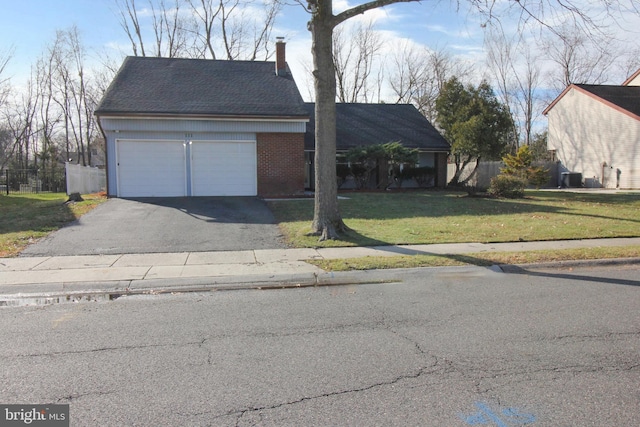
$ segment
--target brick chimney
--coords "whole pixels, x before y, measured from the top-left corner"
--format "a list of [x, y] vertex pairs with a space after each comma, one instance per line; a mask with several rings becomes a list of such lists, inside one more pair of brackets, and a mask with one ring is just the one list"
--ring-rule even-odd
[[277, 37], [276, 46], [276, 61], [275, 65], [276, 69], [275, 71], [277, 76], [284, 76], [287, 74], [286, 57], [286, 50], [285, 48], [286, 44], [284, 41], [284, 37]]

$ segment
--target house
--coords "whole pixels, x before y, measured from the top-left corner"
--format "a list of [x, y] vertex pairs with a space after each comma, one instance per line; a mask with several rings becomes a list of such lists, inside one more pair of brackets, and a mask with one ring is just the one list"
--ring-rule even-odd
[[591, 187], [640, 189], [640, 69], [619, 86], [573, 84], [564, 90], [547, 108], [543, 113], [548, 117], [548, 149], [554, 151], [562, 172], [574, 172], [582, 175], [582, 186]]
[[[442, 187], [446, 186], [447, 157], [450, 150], [450, 145], [425, 117], [412, 104], [382, 104], [338, 103], [336, 107], [336, 149], [338, 156], [355, 147], [392, 142], [399, 142], [408, 148], [418, 149], [419, 155], [419, 161], [418, 166], [427, 166], [435, 168], [435, 186]], [[305, 160], [307, 167], [305, 176], [307, 188], [313, 188], [313, 165], [315, 145], [315, 138], [314, 103], [305, 103], [310, 118], [305, 135]]]
[[309, 118], [300, 94], [285, 61], [284, 42], [277, 43], [276, 62], [234, 61], [139, 57], [127, 57], [95, 111], [106, 142], [108, 196], [123, 197], [257, 195], [292, 194], [304, 190], [304, 131]]
[[634, 73], [624, 82], [623, 82], [622, 86], [640, 86], [640, 69], [639, 69]]
[[[283, 196], [300, 194], [310, 186], [310, 161], [314, 145], [308, 138], [313, 109], [304, 103], [286, 63], [284, 41], [276, 42], [276, 60], [271, 62], [206, 60], [146, 57], [127, 57], [99, 104], [95, 113], [106, 142], [107, 194], [113, 197], [249, 196]], [[438, 138], [434, 146], [424, 145], [423, 161], [429, 165], [439, 163], [448, 149], [426, 119], [418, 120], [410, 106], [347, 106], [338, 106], [338, 111], [344, 111], [339, 122], [339, 149], [346, 149], [353, 144], [379, 142], [384, 133], [385, 142], [396, 141], [409, 142], [419, 148], [418, 138]], [[400, 135], [400, 123], [425, 129], [405, 129]]]

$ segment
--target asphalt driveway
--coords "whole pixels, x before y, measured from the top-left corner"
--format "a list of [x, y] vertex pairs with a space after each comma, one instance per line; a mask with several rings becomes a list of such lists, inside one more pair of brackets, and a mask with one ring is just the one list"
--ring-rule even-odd
[[21, 256], [52, 256], [142, 253], [218, 251], [285, 248], [282, 237], [271, 212], [262, 200], [252, 197], [200, 197], [190, 198], [110, 199], [75, 222], [53, 233], [46, 238], [30, 246], [22, 252]]

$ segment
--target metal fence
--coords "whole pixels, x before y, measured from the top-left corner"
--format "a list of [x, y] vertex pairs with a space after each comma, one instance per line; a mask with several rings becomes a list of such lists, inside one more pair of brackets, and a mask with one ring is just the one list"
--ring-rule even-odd
[[17, 170], [15, 169], [0, 171], [0, 194], [17, 194], [51, 192], [66, 192], [66, 181], [64, 168], [57, 168], [49, 170]]

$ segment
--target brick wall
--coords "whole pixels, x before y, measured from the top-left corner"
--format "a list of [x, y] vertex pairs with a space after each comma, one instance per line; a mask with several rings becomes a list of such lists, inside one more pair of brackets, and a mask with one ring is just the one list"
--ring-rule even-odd
[[297, 195], [304, 192], [304, 169], [305, 165], [304, 154], [304, 133], [262, 133], [257, 135], [257, 153], [258, 195], [264, 197]]

